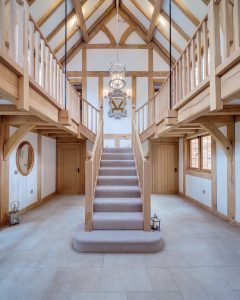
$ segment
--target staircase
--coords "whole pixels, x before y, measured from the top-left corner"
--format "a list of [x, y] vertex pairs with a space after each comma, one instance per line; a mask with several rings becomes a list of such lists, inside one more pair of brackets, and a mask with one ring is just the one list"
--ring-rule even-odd
[[141, 252], [158, 252], [162, 247], [162, 237], [160, 232], [144, 231], [143, 203], [141, 197], [141, 191], [139, 185], [135, 163], [132, 149], [126, 148], [103, 148], [101, 158], [100, 165], [95, 192], [95, 197], [93, 201], [92, 231], [84, 231], [78, 226], [73, 233], [73, 246], [77, 251], [84, 252], [135, 252], [133, 253]]

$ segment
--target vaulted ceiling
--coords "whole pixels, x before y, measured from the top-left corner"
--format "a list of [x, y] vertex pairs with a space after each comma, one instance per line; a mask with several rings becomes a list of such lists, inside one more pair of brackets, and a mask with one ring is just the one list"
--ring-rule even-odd
[[[108, 38], [108, 43], [114, 47], [116, 46], [116, 40], [119, 40], [120, 46], [124, 44], [129, 36], [134, 32], [138, 34], [142, 41], [147, 44], [152, 43], [156, 52], [160, 55], [167, 61], [169, 58], [169, 0], [67, 0], [67, 55], [70, 60], [77, 51], [86, 44], [90, 45], [97, 34], [102, 33]], [[64, 56], [65, 28], [65, 0], [29, 0], [30, 5], [30, 14], [40, 29], [42, 33], [59, 60], [63, 62]], [[208, 0], [172, 0], [172, 56], [175, 61], [178, 58], [207, 12], [207, 8]], [[113, 26], [107, 26], [116, 14], [117, 6], [119, 9], [119, 14], [122, 21], [126, 23], [126, 27], [121, 36], [116, 37], [116, 31]], [[106, 43], [103, 38], [102, 44]]]

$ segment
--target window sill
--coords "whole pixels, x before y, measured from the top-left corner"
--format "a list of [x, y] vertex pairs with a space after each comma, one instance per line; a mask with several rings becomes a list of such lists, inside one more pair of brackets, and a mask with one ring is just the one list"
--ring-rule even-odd
[[187, 170], [186, 170], [185, 174], [188, 175], [189, 175], [193, 176], [207, 179], [211, 179], [211, 171], [196, 170], [194, 169], [189, 169]]

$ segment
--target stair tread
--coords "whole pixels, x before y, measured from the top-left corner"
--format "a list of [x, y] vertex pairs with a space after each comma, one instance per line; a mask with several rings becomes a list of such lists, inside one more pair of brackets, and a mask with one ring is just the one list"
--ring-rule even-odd
[[158, 231], [151, 232], [153, 231], [133, 230], [126, 231], [120, 230], [94, 230], [89, 232], [84, 230], [80, 224], [73, 232], [72, 235], [77, 238], [81, 238], [86, 241], [91, 242], [110, 242], [114, 241], [117, 243], [126, 242], [147, 243], [145, 244], [150, 243], [161, 240], [162, 238], [162, 233]]
[[93, 221], [98, 221], [113, 220], [117, 222], [126, 222], [126, 220], [135, 221], [143, 221], [143, 213], [141, 212], [93, 212]]
[[118, 169], [122, 170], [122, 169], [126, 170], [130, 169], [128, 170], [136, 170], [136, 168], [134, 167], [100, 167], [100, 169], [109, 169], [107, 170], [111, 169], [118, 170]]
[[94, 203], [111, 203], [109, 202], [116, 203], [132, 203], [130, 204], [137, 203], [142, 203], [142, 199], [140, 198], [95, 198], [94, 201]]
[[[120, 179], [137, 179], [139, 178], [135, 175], [115, 175], [114, 178], [115, 179], [119, 178]], [[99, 175], [98, 178], [101, 179], [111, 179], [114, 177], [110, 175]]]
[[104, 186], [100, 185], [102, 186], [98, 186], [97, 185], [96, 190], [130, 190], [139, 191], [139, 186], [113, 186], [112, 185], [108, 186]]

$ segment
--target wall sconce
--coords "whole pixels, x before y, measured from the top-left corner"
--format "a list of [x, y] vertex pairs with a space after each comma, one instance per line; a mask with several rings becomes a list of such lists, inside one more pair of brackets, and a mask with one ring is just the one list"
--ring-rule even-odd
[[128, 90], [127, 93], [127, 97], [130, 101], [131, 97], [131, 90]]
[[106, 90], [104, 90], [104, 99], [107, 99], [108, 97], [108, 91]]

